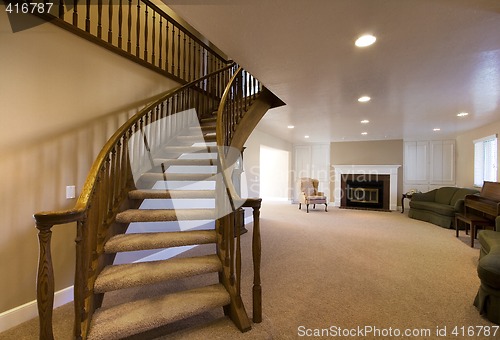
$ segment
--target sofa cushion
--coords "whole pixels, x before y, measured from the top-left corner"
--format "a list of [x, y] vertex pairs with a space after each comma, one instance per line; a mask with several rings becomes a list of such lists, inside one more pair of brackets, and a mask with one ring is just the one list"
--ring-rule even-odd
[[496, 289], [500, 289], [500, 233], [494, 231], [484, 230], [479, 233], [479, 238], [481, 245], [481, 257], [479, 261], [477, 269], [478, 275], [481, 280], [482, 284], [486, 284], [488, 286]]
[[463, 199], [464, 199], [466, 195], [473, 194], [480, 192], [477, 190], [465, 188], [459, 188], [453, 195], [450, 201], [450, 205], [454, 206], [458, 200]]
[[481, 245], [481, 247], [485, 254], [488, 254], [491, 250], [493, 246], [493, 248], [500, 247], [500, 233], [495, 231], [489, 230], [481, 230], [478, 234], [478, 239]]
[[458, 189], [459, 188], [453, 187], [442, 187], [437, 190], [435, 197], [435, 202], [441, 204], [450, 205], [450, 202], [453, 196]]
[[447, 216], [454, 217], [455, 213], [454, 207], [446, 204], [441, 204], [433, 202], [421, 201], [412, 201], [414, 200], [410, 201], [410, 208], [423, 210], [433, 212], [442, 215]]

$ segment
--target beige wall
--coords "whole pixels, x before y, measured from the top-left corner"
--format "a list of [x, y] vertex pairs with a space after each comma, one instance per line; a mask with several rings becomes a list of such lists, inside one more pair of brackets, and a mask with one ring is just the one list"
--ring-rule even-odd
[[291, 178], [290, 174], [293, 145], [286, 141], [261, 131], [257, 128], [252, 133], [245, 145], [246, 148], [244, 152], [244, 164], [245, 174], [248, 190], [247, 197], [260, 197], [260, 149], [261, 145], [272, 148], [286, 151], [290, 153], [288, 170], [289, 172], [289, 189], [288, 198], [291, 198]]
[[[474, 129], [458, 136], [456, 139], [457, 152], [456, 171], [456, 185], [460, 187], [473, 187], [474, 177], [474, 170], [473, 166], [474, 158], [474, 151], [473, 140], [495, 134], [500, 134], [500, 120], [496, 122], [480, 128]], [[500, 181], [500, 167], [498, 170], [497, 180]], [[500, 150], [500, 144], [496, 149]], [[496, 163], [500, 164], [500, 162]]]
[[[403, 153], [404, 147], [403, 140], [382, 140], [384, 141], [354, 142], [335, 142], [331, 143], [330, 152], [330, 161], [332, 165], [402, 165], [398, 170], [398, 197], [401, 196], [403, 189]], [[331, 168], [331, 192], [334, 192], [334, 172]]]
[[[35, 286], [38, 252], [37, 234], [32, 218], [33, 212], [69, 208], [75, 203], [74, 199], [65, 200], [65, 186], [76, 185], [78, 195], [94, 158], [109, 136], [131, 115], [135, 113], [155, 96], [177, 84], [157, 74], [47, 23], [18, 33], [12, 34], [5, 11], [0, 11], [0, 112], [1, 131], [0, 136], [0, 259], [0, 272], [4, 274], [0, 284], [0, 313], [36, 299]], [[52, 240], [57, 290], [73, 285], [74, 269], [74, 245], [75, 229], [73, 225], [54, 227]]]

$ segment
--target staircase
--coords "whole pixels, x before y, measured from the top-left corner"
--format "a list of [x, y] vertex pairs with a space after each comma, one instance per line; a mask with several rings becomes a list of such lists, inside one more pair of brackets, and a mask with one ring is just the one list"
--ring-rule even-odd
[[[141, 229], [148, 229], [146, 224], [163, 222], [164, 228], [168, 229], [168, 222], [176, 222], [178, 231], [125, 233], [111, 237], [104, 245], [104, 253], [111, 254], [122, 252], [157, 249], [205, 244], [214, 244], [213, 253], [208, 255], [188, 258], [177, 258], [148, 262], [113, 265], [107, 265], [97, 277], [93, 287], [96, 294], [105, 294], [111, 291], [152, 284], [210, 273], [221, 273], [223, 268], [222, 263], [216, 252], [217, 234], [215, 228], [215, 178], [217, 159], [217, 153], [211, 152], [215, 145], [215, 118], [201, 119], [202, 136], [197, 136], [197, 126], [187, 129], [187, 134], [179, 136], [164, 149], [161, 156], [153, 160], [154, 167], [139, 179], [141, 189], [131, 190], [128, 195], [130, 200], [150, 207], [135, 209], [128, 209], [117, 214], [116, 221], [124, 224], [141, 223]], [[212, 309], [229, 305], [232, 297], [221, 283], [216, 284], [149, 299], [133, 301], [109, 308], [98, 308], [93, 317], [88, 339], [118, 339], [147, 331]], [[182, 224], [186, 221], [200, 221], [199, 226], [206, 228], [207, 219], [213, 221], [211, 229], [205, 230], [183, 230]], [[207, 202], [213, 206], [209, 208], [195, 208], [197, 204]], [[203, 188], [197, 190], [197, 184]]]
[[[34, 215], [39, 235], [40, 252], [37, 285], [37, 295], [40, 323], [40, 339], [53, 339], [52, 316], [54, 293], [54, 278], [50, 242], [53, 225], [76, 222], [76, 268], [74, 288], [75, 323], [74, 339], [119, 339], [148, 331], [220, 307], [241, 331], [250, 330], [251, 324], [241, 297], [241, 206], [253, 209], [252, 257], [254, 272], [252, 296], [253, 321], [257, 323], [262, 321], [260, 270], [260, 234], [259, 219], [260, 199], [240, 199], [232, 182], [232, 172], [246, 140], [264, 113], [283, 103], [234, 63], [220, 70], [168, 92], [138, 113], [117, 130], [103, 148], [91, 169], [75, 207], [69, 210], [41, 212]], [[209, 285], [158, 297], [132, 301], [108, 307], [103, 298], [110, 293], [134, 287], [147, 291], [153, 285], [210, 273], [216, 278]], [[214, 244], [210, 254], [189, 258], [174, 258], [134, 263], [114, 263], [122, 254], [133, 251], [157, 251], [201, 244]], [[257, 85], [248, 91], [249, 81]], [[171, 224], [177, 225], [176, 229], [166, 228]], [[216, 115], [210, 110], [217, 106]]]
[[[72, 16], [65, 15], [68, 8], [63, 1], [58, 4], [56, 12], [36, 15], [116, 53], [178, 81], [182, 85], [165, 93], [131, 118], [117, 130], [103, 147], [93, 164], [75, 206], [69, 210], [34, 213], [40, 248], [37, 281], [37, 298], [40, 323], [40, 339], [53, 340], [52, 317], [55, 284], [51, 252], [51, 235], [53, 225], [74, 223], [76, 227], [76, 264], [74, 288], [74, 339], [119, 339], [141, 334], [171, 323], [220, 307], [243, 333], [252, 327], [241, 297], [241, 281], [242, 255], [241, 244], [242, 206], [253, 209], [252, 241], [253, 281], [252, 296], [253, 322], [262, 322], [260, 267], [260, 199], [241, 199], [232, 182], [234, 165], [240, 156], [245, 142], [264, 114], [270, 109], [284, 104], [255, 78], [236, 64], [225, 60], [220, 53], [170, 17], [148, 0], [134, 0], [118, 4], [118, 11], [98, 0], [97, 12], [90, 10], [90, 3], [73, 2]], [[193, 278], [207, 274], [214, 275], [214, 281], [205, 286], [174, 292], [161, 296], [127, 301], [121, 304], [106, 303], [115, 293], [136, 287], [146, 294], [151, 287], [175, 280]], [[212, 250], [204, 256], [160, 259], [149, 261], [124, 261], [127, 253], [141, 251], [159, 254], [198, 245], [212, 245]], [[107, 41], [101, 32], [108, 26]], [[103, 7], [107, 9], [108, 15], [102, 15]]]

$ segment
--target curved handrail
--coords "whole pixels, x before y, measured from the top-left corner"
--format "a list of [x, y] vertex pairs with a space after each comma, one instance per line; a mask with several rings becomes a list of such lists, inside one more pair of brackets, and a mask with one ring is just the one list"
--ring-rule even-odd
[[226, 156], [226, 148], [230, 147], [230, 141], [224, 141], [225, 136], [224, 125], [224, 117], [223, 117], [227, 102], [231, 92], [232, 86], [237, 78], [242, 72], [244, 68], [240, 67], [238, 69], [230, 80], [224, 92], [217, 112], [216, 135], [216, 139], [218, 150], [218, 157], [220, 164], [221, 172], [224, 186], [228, 192], [229, 201], [231, 205], [232, 211], [235, 211], [234, 199], [240, 199], [240, 198], [231, 180], [227, 178], [226, 171], [227, 167]]
[[[159, 98], [142, 109], [123, 124], [108, 140], [99, 153], [90, 170], [79, 197], [73, 208], [67, 210], [38, 212], [34, 216], [39, 234], [39, 262], [37, 280], [37, 298], [40, 321], [40, 339], [53, 339], [52, 328], [52, 312], [55, 286], [51, 252], [51, 229], [53, 225], [77, 222], [75, 283], [74, 287], [75, 326], [74, 330], [76, 338], [85, 338], [92, 314], [102, 301], [93, 298], [92, 288], [97, 275], [111, 258], [101, 258], [104, 242], [110, 237], [123, 231], [112, 226], [116, 215], [122, 208], [126, 200], [128, 191], [134, 187], [131, 165], [137, 156], [139, 160], [144, 156], [151, 153], [151, 145], [161, 148], [170, 134], [157, 134], [158, 130], [145, 129], [151, 124], [152, 129], [158, 129], [153, 124], [175, 113], [195, 108], [199, 116], [219, 103], [226, 82], [232, 75], [234, 63], [206, 76], [166, 92]], [[181, 118], [179, 123], [171, 123], [179, 130], [187, 126]], [[148, 137], [153, 138], [153, 144], [148, 141]], [[139, 138], [134, 137], [134, 133], [139, 133]]]
[[95, 182], [99, 172], [108, 155], [119, 140], [128, 131], [150, 111], [170, 97], [192, 86], [217, 74], [230, 69], [235, 65], [234, 61], [233, 63], [217, 71], [191, 82], [168, 91], [158, 99], [141, 110], [133, 116], [118, 129], [108, 140], [99, 153], [90, 170], [80, 195], [74, 207], [68, 210], [39, 212], [34, 214], [34, 218], [38, 223], [43, 224], [53, 223], [52, 225], [74, 222], [81, 218], [88, 206], [90, 197], [95, 186]]
[[[239, 196], [233, 183], [227, 175], [228, 164], [226, 156], [231, 147], [233, 129], [234, 129], [244, 115], [246, 108], [250, 105], [245, 98], [250, 98], [255, 99], [257, 95], [261, 90], [260, 83], [254, 78], [248, 74], [247, 75], [253, 79], [247, 78], [246, 82], [241, 80], [241, 83], [236, 85], [241, 87], [236, 89], [236, 95], [234, 91], [234, 85], [238, 80], [245, 77], [244, 72], [247, 72], [240, 66], [229, 82], [222, 96], [220, 104], [217, 113], [216, 136], [216, 140], [218, 148], [219, 160], [224, 184], [228, 191], [229, 199], [234, 212], [235, 208], [234, 202], [238, 201], [237, 206], [241, 206], [247, 202], [249, 207], [252, 207], [260, 202], [260, 199], [247, 198], [243, 199]], [[228, 108], [228, 103], [231, 95], [236, 97], [241, 96], [240, 100], [235, 100], [236, 104], [229, 104], [235, 107], [239, 107], [240, 112], [232, 115], [235, 116], [231, 118], [225, 113]], [[231, 165], [238, 159], [231, 159]], [[255, 91], [256, 85], [260, 91]]]

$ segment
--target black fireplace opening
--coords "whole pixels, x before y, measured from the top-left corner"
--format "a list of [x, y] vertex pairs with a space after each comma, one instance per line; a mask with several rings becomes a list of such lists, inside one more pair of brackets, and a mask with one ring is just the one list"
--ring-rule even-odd
[[384, 205], [384, 181], [363, 181], [347, 180], [344, 194], [346, 195], [346, 207], [368, 208], [373, 209], [382, 209]]

